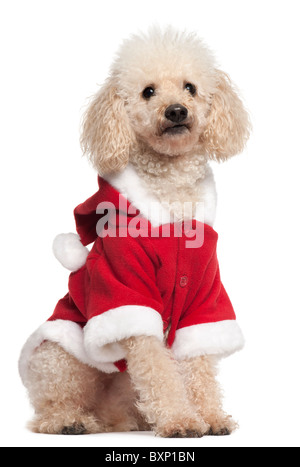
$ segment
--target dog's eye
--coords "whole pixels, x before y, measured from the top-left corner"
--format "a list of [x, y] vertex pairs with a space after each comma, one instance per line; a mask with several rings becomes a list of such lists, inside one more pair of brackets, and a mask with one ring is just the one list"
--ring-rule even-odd
[[196, 89], [195, 85], [191, 84], [192, 83], [188, 83], [185, 85], [185, 89], [187, 89], [193, 97], [196, 93]]
[[146, 99], [150, 99], [151, 97], [155, 95], [155, 89], [152, 87], [148, 87], [144, 89], [143, 93], [142, 93], [144, 98]]

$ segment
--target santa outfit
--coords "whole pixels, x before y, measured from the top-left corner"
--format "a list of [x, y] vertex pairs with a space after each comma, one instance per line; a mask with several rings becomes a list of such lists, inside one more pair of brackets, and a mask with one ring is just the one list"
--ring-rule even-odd
[[[85, 202], [77, 207], [74, 212], [77, 230], [80, 240], [74, 235], [59, 238], [56, 243], [56, 254], [68, 268], [77, 269], [70, 274], [68, 294], [58, 302], [53, 314], [28, 340], [23, 349], [20, 360], [21, 378], [26, 379], [28, 359], [34, 350], [45, 340], [56, 342], [79, 360], [108, 373], [126, 370], [125, 354], [120, 341], [135, 336], [154, 336], [171, 348], [176, 359], [181, 360], [204, 355], [228, 355], [242, 348], [243, 338], [231, 303], [221, 281], [216, 251], [218, 235], [211, 226], [215, 205], [213, 178], [210, 172], [203, 184], [206, 189], [204, 198], [206, 218], [199, 220], [199, 213], [186, 225], [171, 218], [170, 211], [161, 205], [155, 197], [149, 194], [133, 168], [129, 166], [122, 174], [107, 179], [99, 178], [99, 190]], [[196, 240], [196, 232], [201, 233], [201, 241]], [[93, 242], [90, 253], [85, 247]], [[78, 253], [76, 257], [72, 254], [74, 246]]]

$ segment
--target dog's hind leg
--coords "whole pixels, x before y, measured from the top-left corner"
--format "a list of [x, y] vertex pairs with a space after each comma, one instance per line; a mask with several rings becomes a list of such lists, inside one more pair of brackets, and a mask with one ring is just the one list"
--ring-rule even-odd
[[208, 431], [209, 427], [196, 412], [195, 408], [189, 401], [184, 385], [184, 381], [182, 376], [179, 371], [179, 366], [172, 356], [171, 351], [166, 348], [154, 337], [142, 337], [131, 338], [123, 342], [127, 355], [128, 369], [134, 388], [137, 392], [139, 400], [138, 405], [139, 409], [148, 422], [154, 429], [157, 435], [164, 437], [201, 437]]
[[210, 430], [208, 434], [215, 435], [228, 435], [237, 428], [237, 424], [232, 418], [224, 412], [222, 405], [222, 392], [219, 384], [217, 380], [217, 358], [213, 356], [202, 356], [180, 362], [180, 368], [184, 378], [189, 398], [196, 407], [197, 411], [210, 426]]
[[101, 373], [95, 369], [83, 364], [66, 352], [57, 344], [45, 341], [34, 353], [29, 362], [28, 375], [26, 384], [31, 402], [35, 410], [35, 417], [27, 426], [34, 432], [57, 434], [77, 434], [94, 433], [106, 431], [106, 429], [94, 415], [94, 409], [101, 390]]

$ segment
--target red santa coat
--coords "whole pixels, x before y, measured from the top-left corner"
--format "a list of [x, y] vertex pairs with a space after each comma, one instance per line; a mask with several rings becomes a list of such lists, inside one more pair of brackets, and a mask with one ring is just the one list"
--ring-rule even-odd
[[[130, 202], [105, 180], [99, 178], [99, 191], [75, 209], [76, 228], [83, 245], [94, 243], [84, 266], [70, 275], [68, 294], [59, 301], [51, 318], [34, 333], [26, 344], [21, 357], [21, 368], [26, 364], [26, 357], [45, 339], [57, 342], [81, 361], [107, 372], [127, 370], [123, 347], [118, 343], [123, 339], [139, 335], [155, 336], [173, 350], [176, 359], [185, 359], [209, 354], [226, 356], [243, 347], [243, 338], [231, 303], [221, 281], [216, 249], [218, 236], [213, 228], [194, 219], [188, 224], [188, 229], [178, 222], [155, 226], [138, 211], [130, 207]], [[198, 228], [203, 240], [195, 247], [191, 246], [191, 236]]]

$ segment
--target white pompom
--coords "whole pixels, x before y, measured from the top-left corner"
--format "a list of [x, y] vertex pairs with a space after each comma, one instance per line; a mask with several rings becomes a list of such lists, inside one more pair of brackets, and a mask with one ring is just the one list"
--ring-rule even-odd
[[53, 245], [53, 251], [55, 256], [60, 263], [67, 269], [73, 272], [79, 270], [85, 263], [90, 250], [83, 246], [78, 235], [73, 233], [68, 234], [61, 234], [57, 236], [54, 240]]

